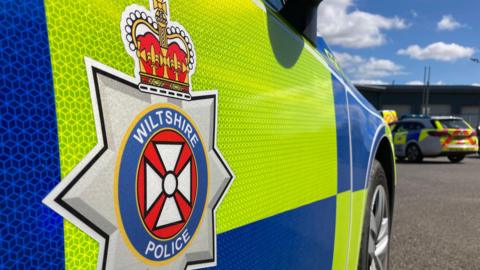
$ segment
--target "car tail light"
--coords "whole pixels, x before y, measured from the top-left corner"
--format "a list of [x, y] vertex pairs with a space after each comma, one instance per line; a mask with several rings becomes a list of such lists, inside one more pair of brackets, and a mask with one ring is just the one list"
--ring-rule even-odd
[[427, 133], [431, 136], [438, 137], [449, 136], [449, 135], [448, 131], [430, 131]]

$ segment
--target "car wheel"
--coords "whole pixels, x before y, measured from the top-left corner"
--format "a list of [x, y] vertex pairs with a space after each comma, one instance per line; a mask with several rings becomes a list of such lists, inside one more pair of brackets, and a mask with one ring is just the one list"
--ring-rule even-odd
[[418, 163], [422, 161], [423, 160], [423, 156], [418, 146], [414, 144], [412, 144], [408, 146], [406, 151], [406, 155], [409, 162], [414, 162]]
[[387, 185], [387, 181], [385, 173], [380, 163], [376, 159], [372, 167], [369, 180], [369, 184], [367, 200], [364, 218], [362, 236], [359, 259], [358, 270], [388, 269], [389, 261], [390, 234], [391, 224], [389, 196]]
[[457, 163], [461, 161], [465, 158], [465, 155], [457, 154], [455, 155], [449, 155], [447, 156], [449, 160], [453, 163]]

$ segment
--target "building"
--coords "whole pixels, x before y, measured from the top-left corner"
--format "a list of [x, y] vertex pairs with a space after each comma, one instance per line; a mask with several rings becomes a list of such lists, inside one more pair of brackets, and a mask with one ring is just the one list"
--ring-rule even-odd
[[[436, 85], [429, 87], [429, 104], [428, 109], [430, 115], [450, 115], [461, 116], [473, 126], [480, 126], [480, 87], [476, 86], [452, 85]], [[379, 110], [389, 109], [396, 110], [399, 116], [406, 114], [420, 114], [424, 112], [425, 96], [425, 87], [422, 85], [356, 85], [357, 89]]]

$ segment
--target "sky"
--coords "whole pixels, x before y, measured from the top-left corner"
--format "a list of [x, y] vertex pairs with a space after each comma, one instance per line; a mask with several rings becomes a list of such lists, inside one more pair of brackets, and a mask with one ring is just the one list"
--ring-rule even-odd
[[470, 58], [480, 58], [480, 0], [325, 0], [319, 5], [318, 18], [318, 35], [324, 38], [334, 52], [338, 62], [353, 82], [358, 83], [383, 84], [423, 84], [424, 66], [431, 66], [431, 84], [443, 84], [480, 85], [480, 63], [473, 62]]

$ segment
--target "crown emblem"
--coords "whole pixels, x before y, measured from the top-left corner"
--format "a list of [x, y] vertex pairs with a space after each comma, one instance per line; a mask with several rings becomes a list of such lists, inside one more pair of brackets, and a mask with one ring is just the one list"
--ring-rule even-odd
[[138, 89], [143, 92], [180, 99], [190, 100], [191, 96], [190, 92], [191, 88], [190, 78], [195, 69], [195, 53], [193, 44], [189, 35], [182, 25], [175, 22], [170, 22], [168, 5], [167, 0], [150, 0], [150, 11], [141, 6], [135, 5], [128, 6], [122, 15], [121, 30], [126, 51], [135, 59], [135, 76], [139, 82]]

